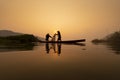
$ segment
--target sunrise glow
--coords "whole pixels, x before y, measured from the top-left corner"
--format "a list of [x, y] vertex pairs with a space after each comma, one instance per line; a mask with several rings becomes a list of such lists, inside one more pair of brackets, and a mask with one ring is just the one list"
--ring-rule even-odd
[[80, 37], [93, 38], [91, 37], [96, 36], [96, 32], [98, 37], [101, 37], [107, 33], [109, 33], [112, 31], [118, 30], [119, 28], [119, 24], [120, 20], [119, 16], [120, 12], [119, 8], [120, 8], [119, 4], [120, 2], [119, 0], [109, 1], [108, 3], [108, 0], [96, 0], [98, 1], [92, 0], [68, 0], [10, 0], [12, 1], [6, 0], [0, 0], [0, 6], [1, 4], [0, 11], [0, 17], [1, 21], [0, 25], [0, 29], [6, 29], [16, 31], [18, 32], [29, 33], [44, 37], [46, 33], [54, 34], [57, 30], [60, 30], [62, 33], [64, 37], [62, 38], [67, 39], [75, 38], [76, 39]]

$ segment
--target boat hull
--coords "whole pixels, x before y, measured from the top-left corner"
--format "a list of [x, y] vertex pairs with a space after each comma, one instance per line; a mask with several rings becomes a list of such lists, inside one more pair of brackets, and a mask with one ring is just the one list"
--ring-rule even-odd
[[38, 42], [45, 43], [74, 43], [81, 42], [85, 42], [85, 39], [82, 39], [78, 40], [72, 40], [60, 41], [40, 41]]

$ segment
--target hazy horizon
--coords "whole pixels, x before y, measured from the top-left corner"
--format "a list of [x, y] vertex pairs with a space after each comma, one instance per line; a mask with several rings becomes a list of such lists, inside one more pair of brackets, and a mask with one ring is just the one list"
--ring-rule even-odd
[[44, 37], [46, 33], [51, 33], [49, 34], [53, 35], [55, 31], [60, 30], [62, 35], [62, 39], [75, 39], [86, 38], [88, 39], [101, 38], [115, 31], [116, 31], [120, 30], [120, 15], [119, 17], [120, 11], [120, 4], [119, 6], [120, 0], [75, 0], [0, 0], [0, 30], [11, 30], [17, 32], [28, 33], [43, 37]]

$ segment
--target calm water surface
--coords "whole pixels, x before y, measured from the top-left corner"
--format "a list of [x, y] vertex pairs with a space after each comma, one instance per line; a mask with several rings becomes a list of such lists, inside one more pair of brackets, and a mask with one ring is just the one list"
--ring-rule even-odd
[[83, 44], [39, 44], [40, 45], [29, 49], [13, 49], [8, 48], [6, 49], [0, 48], [0, 80], [120, 80], [120, 57], [119, 52], [120, 54], [120, 49], [117, 47], [116, 49], [114, 46], [102, 45], [95, 45], [91, 43], [86, 43], [85, 45]]

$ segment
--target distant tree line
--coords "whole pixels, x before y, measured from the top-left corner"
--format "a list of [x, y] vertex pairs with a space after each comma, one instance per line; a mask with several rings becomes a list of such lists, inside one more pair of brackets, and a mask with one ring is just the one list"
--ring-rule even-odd
[[28, 34], [25, 34], [21, 35], [12, 36], [4, 37], [0, 37], [0, 43], [15, 43], [15, 44], [19, 43], [24, 44], [28, 43], [37, 42], [38, 41], [37, 37], [36, 37], [33, 35]]
[[120, 31], [117, 31], [115, 32], [111, 34], [110, 34], [104, 38], [102, 39], [95, 39], [91, 41], [95, 44], [97, 44], [101, 43], [105, 44], [112, 50], [117, 54], [120, 54]]
[[91, 41], [94, 43], [99, 43], [103, 42], [116, 43], [120, 43], [120, 31], [117, 31], [107, 36], [103, 39], [95, 39]]

